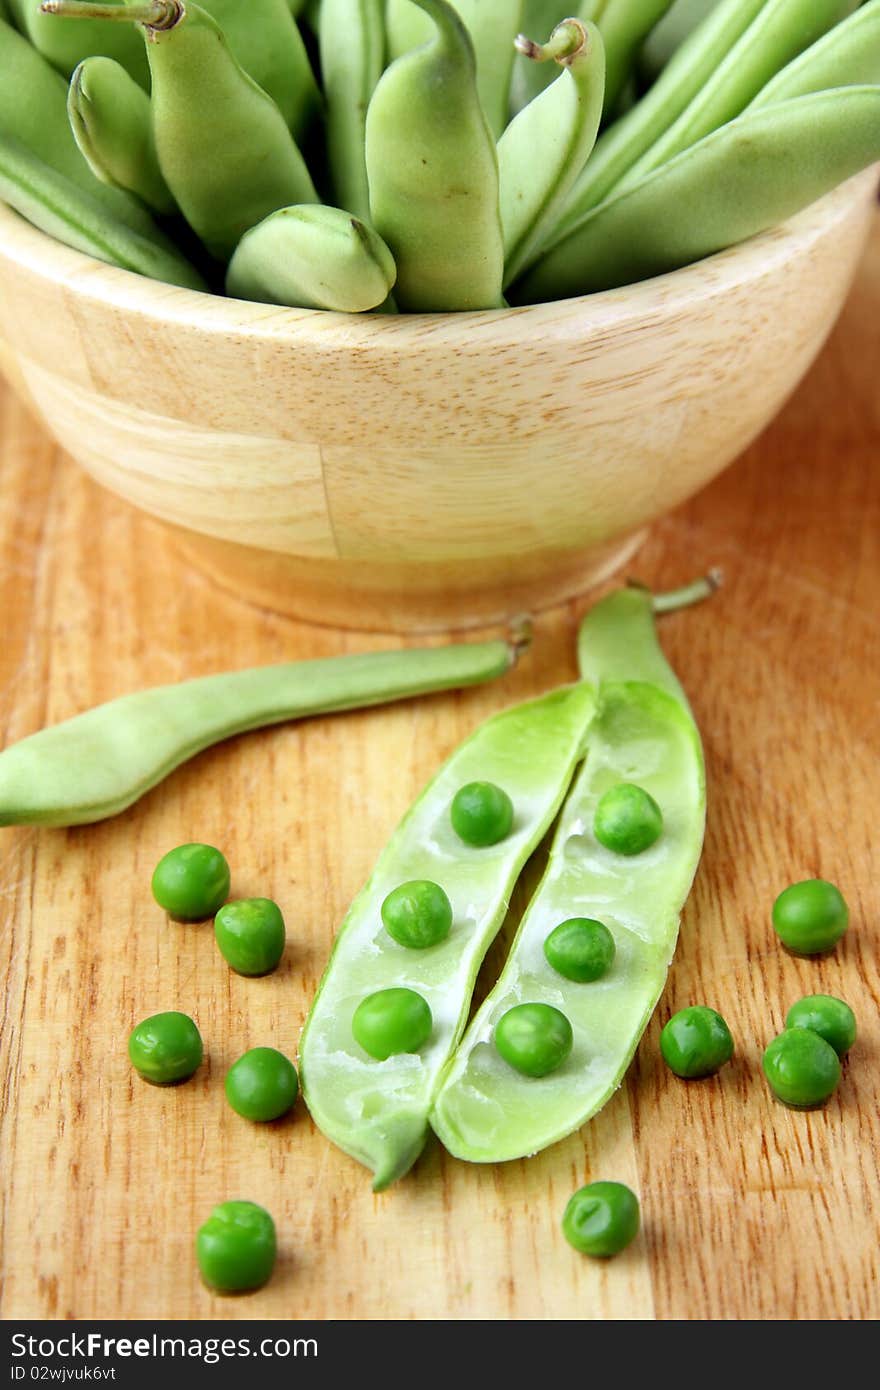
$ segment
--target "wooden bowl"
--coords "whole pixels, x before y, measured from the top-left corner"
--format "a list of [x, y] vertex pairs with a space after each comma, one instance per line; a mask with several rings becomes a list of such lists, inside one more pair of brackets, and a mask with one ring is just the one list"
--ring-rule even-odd
[[349, 316], [244, 303], [165, 286], [107, 266], [66, 248], [0, 207], [0, 362], [67, 451], [100, 483], [176, 528], [197, 561], [238, 593], [317, 622], [388, 630], [477, 625], [564, 599], [596, 582], [629, 555], [647, 523], [682, 502], [732, 461], [774, 415], [815, 356], [842, 306], [868, 232], [877, 172], [866, 171], [782, 227], [677, 273], [613, 292], [506, 311], [430, 316]]

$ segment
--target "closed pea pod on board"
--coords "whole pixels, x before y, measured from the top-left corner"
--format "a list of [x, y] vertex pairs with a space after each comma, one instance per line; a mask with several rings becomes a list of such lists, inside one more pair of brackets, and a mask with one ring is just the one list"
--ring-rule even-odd
[[[505, 915], [509, 894], [526, 860], [552, 822], [582, 752], [582, 744], [595, 708], [592, 687], [581, 683], [493, 716], [454, 752], [399, 825], [341, 927], [303, 1033], [299, 1056], [304, 1096], [315, 1121], [328, 1137], [374, 1172], [374, 1187], [381, 1190], [406, 1172], [421, 1152], [428, 1130], [428, 1116], [441, 1073], [465, 1024], [477, 970]], [[515, 810], [510, 834], [488, 847], [465, 845], [452, 826], [451, 805], [461, 786], [485, 779], [505, 790]], [[411, 895], [426, 882], [442, 889], [452, 908], [451, 929], [432, 934], [426, 947], [403, 944], [387, 931], [381, 907], [392, 892], [407, 883]], [[371, 1010], [407, 1004], [407, 1024], [423, 1023], [414, 1013], [418, 1003], [431, 1032], [416, 1050], [397, 1050], [377, 1061], [378, 1047], [366, 1051], [352, 1030], [354, 1022], [366, 1000]]]
[[[603, 1106], [618, 1086], [661, 994], [676, 942], [680, 911], [689, 891], [701, 853], [705, 814], [705, 782], [700, 739], [687, 702], [656, 641], [650, 593], [633, 589], [614, 594], [586, 616], [579, 639], [581, 674], [598, 688], [598, 710], [588, 736], [585, 764], [564, 804], [545, 873], [525, 913], [500, 978], [476, 1014], [447, 1069], [431, 1115], [431, 1125], [450, 1153], [470, 1161], [493, 1162], [528, 1156], [572, 1132]], [[597, 805], [609, 788], [634, 776], [663, 810], [663, 834], [636, 859], [605, 850], [592, 832]], [[574, 1039], [569, 1051], [546, 1075], [513, 1066], [497, 1040], [506, 1020], [526, 1007], [551, 1010], [567, 1019]], [[615, 939], [610, 964], [598, 977], [581, 980], [554, 967], [545, 943], [563, 921], [576, 915], [601, 921]], [[681, 592], [684, 602], [701, 595], [700, 585]], [[675, 606], [676, 595], [667, 595], [663, 606]]]
[[630, 189], [593, 210], [548, 249], [512, 291], [514, 302], [537, 302], [616, 287], [670, 271], [734, 245], [791, 217], [845, 180], [880, 159], [880, 86], [863, 86], [818, 93], [748, 112], [716, 131]]
[[428, 44], [397, 59], [384, 73], [369, 104], [366, 126], [366, 155], [372, 223], [389, 246], [397, 266], [396, 300], [401, 309], [420, 313], [500, 307], [503, 270], [503, 244], [498, 199], [498, 172], [495, 146], [477, 95], [473, 47], [461, 19], [445, 0], [412, 0], [430, 15], [435, 29]]
[[97, 56], [84, 60], [72, 75], [68, 95], [68, 114], [71, 128], [81, 154], [96, 177], [103, 182], [134, 194], [157, 214], [170, 215], [176, 211], [176, 205], [159, 168], [153, 137], [149, 97], [120, 64], [109, 58]]
[[226, 282], [227, 293], [239, 298], [290, 306], [359, 313], [378, 307], [386, 300], [395, 280], [395, 263], [386, 245], [373, 229], [341, 209], [315, 204], [280, 209], [245, 234], [230, 262]]
[[[318, 200], [308, 169], [276, 104], [240, 67], [216, 22], [194, 3], [181, 4], [179, 0], [156, 0], [126, 8], [126, 18], [142, 27], [152, 78], [151, 106], [155, 144], [162, 173], [182, 213], [212, 255], [227, 260], [244, 233], [280, 207]], [[46, 0], [59, 24], [76, 17], [104, 13], [105, 7], [76, 0]]]
[[237, 734], [306, 716], [376, 705], [429, 692], [464, 687], [498, 677], [511, 668], [526, 637], [520, 640], [457, 644], [446, 647], [382, 652], [297, 662], [211, 676], [129, 694], [16, 742], [0, 753], [0, 825], [31, 823], [69, 825], [93, 822], [121, 812], [180, 765], [205, 748]]

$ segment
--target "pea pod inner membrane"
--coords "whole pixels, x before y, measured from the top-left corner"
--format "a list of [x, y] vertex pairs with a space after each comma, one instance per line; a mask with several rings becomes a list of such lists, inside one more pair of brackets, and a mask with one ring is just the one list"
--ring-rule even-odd
[[[582, 683], [508, 710], [488, 721], [453, 754], [401, 823], [345, 919], [302, 1037], [300, 1056], [304, 1096], [315, 1121], [328, 1137], [375, 1172], [374, 1188], [379, 1191], [408, 1170], [425, 1144], [430, 1107], [443, 1069], [464, 1027], [477, 970], [503, 919], [512, 888], [525, 861], [552, 822], [572, 776], [595, 706], [592, 687]], [[431, 1037], [419, 1052], [398, 1054], [378, 1063], [357, 1046], [352, 1035], [352, 1015], [364, 997], [392, 986], [414, 990], [427, 1002], [434, 1022]], [[398, 944], [383, 928], [380, 904], [396, 886], [415, 879], [439, 883], [453, 906], [453, 925], [446, 939], [428, 949], [415, 951]], [[456, 834], [450, 821], [450, 806], [459, 787], [477, 780], [490, 780], [505, 789], [515, 807], [511, 834], [491, 847], [470, 848]]]

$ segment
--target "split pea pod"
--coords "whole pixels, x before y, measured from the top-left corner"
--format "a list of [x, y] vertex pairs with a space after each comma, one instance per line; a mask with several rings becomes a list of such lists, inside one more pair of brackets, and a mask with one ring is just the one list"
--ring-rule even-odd
[[602, 134], [588, 163], [575, 185], [556, 234], [560, 237], [587, 211], [602, 201], [622, 176], [678, 117], [715, 71], [720, 57], [736, 43], [768, 0], [721, 0], [720, 4], [690, 36], [674, 56], [655, 84], [636, 105]]
[[584, 217], [537, 261], [511, 295], [517, 303], [536, 302], [617, 287], [668, 272], [734, 245], [789, 218], [862, 169], [880, 159], [880, 86], [870, 85], [817, 93], [744, 113], [646, 177], [641, 183], [614, 197]]
[[[523, 0], [449, 0], [467, 28], [474, 47], [478, 93], [490, 128], [497, 139], [507, 123], [514, 56], [514, 40], [523, 23]], [[427, 15], [419, 12], [412, 0], [387, 0], [386, 17], [389, 56], [393, 61], [431, 39], [431, 26]], [[554, 0], [553, 7], [557, 12], [548, 24], [538, 26], [535, 32], [549, 32], [564, 7], [564, 0]]]
[[[304, 1097], [315, 1122], [332, 1141], [374, 1172], [374, 1190], [383, 1189], [405, 1173], [417, 1159], [427, 1136], [429, 1112], [444, 1068], [464, 1027], [477, 970], [505, 915], [510, 892], [524, 864], [552, 822], [574, 772], [594, 710], [593, 688], [581, 683], [511, 708], [491, 718], [454, 752], [400, 823], [341, 927], [302, 1036], [299, 1055]], [[451, 809], [462, 789], [488, 784], [505, 799], [513, 814], [488, 846], [464, 842], [454, 826]], [[398, 1025], [378, 1037], [376, 1010]]]
[[341, 209], [315, 204], [279, 210], [245, 234], [234, 254], [226, 276], [226, 292], [233, 297], [288, 306], [359, 313], [378, 307], [387, 299], [395, 280], [395, 263], [385, 243], [371, 227]]
[[94, 175], [102, 182], [136, 195], [147, 206], [160, 215], [172, 215], [176, 210], [176, 205], [159, 168], [153, 136], [149, 97], [121, 65], [106, 57], [96, 56], [84, 60], [72, 74], [67, 100], [68, 118], [79, 150]]
[[235, 58], [244, 70], [274, 100], [297, 142], [303, 137], [321, 109], [321, 98], [304, 42], [287, 0], [203, 0], [202, 7], [219, 25]]
[[[431, 1125], [450, 1153], [474, 1162], [494, 1162], [529, 1156], [574, 1131], [601, 1108], [618, 1087], [662, 991], [678, 934], [679, 916], [700, 859], [705, 821], [705, 776], [699, 735], [687, 702], [655, 639], [651, 595], [631, 588], [613, 594], [586, 616], [579, 638], [581, 676], [598, 690], [597, 714], [588, 734], [586, 760], [564, 804], [543, 878], [525, 912], [501, 976], [472, 1021], [445, 1074], [431, 1114]], [[609, 793], [624, 786], [640, 793], [653, 806], [662, 827], [649, 846], [636, 853], [607, 847], [598, 810]], [[552, 1028], [567, 1042], [538, 1067], [532, 1065], [542, 1029]], [[682, 592], [688, 601], [700, 595], [700, 585]], [[602, 941], [601, 953], [576, 943]], [[676, 595], [666, 595], [665, 607], [675, 607]]]
[[520, 35], [517, 46], [536, 62], [554, 60], [562, 69], [555, 81], [514, 118], [498, 142], [500, 204], [505, 256], [504, 285], [516, 279], [535, 257], [548, 230], [553, 227], [570, 189], [593, 149], [602, 113], [605, 69], [603, 43], [597, 27], [570, 18], [555, 28], [547, 44], [538, 45]]
[[70, 128], [67, 111], [67, 85], [63, 78], [24, 37], [0, 19], [0, 134], [21, 143], [41, 162], [87, 193], [92, 201], [104, 207], [112, 217], [128, 222], [140, 234], [148, 234], [150, 223], [142, 207], [131, 197], [98, 181], [80, 154]]
[[122, 812], [186, 761], [217, 742], [248, 731], [312, 715], [348, 710], [492, 680], [512, 667], [520, 643], [495, 641], [318, 659], [210, 676], [126, 695], [10, 745], [0, 753], [0, 825], [31, 823], [59, 826], [94, 822]]
[[[86, 21], [75, 28], [71, 26], [58, 27], [41, 9], [41, 0], [10, 0], [10, 7], [19, 29], [49, 62], [67, 78], [85, 57], [97, 55], [108, 56], [121, 63], [135, 80], [144, 87], [148, 86], [148, 69], [143, 47], [138, 35], [126, 26], [107, 22], [99, 19]], [[110, 0], [121, 7], [126, 0]]]
[[466, 29], [455, 10], [444, 0], [414, 0], [433, 20], [433, 34], [427, 44], [397, 59], [383, 74], [369, 104], [366, 125], [366, 156], [372, 223], [388, 245], [397, 265], [395, 298], [401, 310], [436, 312], [500, 307], [504, 252], [498, 197], [498, 169], [495, 145], [477, 94], [474, 49]]
[[362, 220], [369, 220], [370, 210], [365, 154], [366, 114], [370, 99], [384, 68], [385, 36], [382, 0], [322, 0], [319, 33], [322, 81], [326, 105], [326, 147], [333, 195], [339, 205]]
[[778, 71], [841, 20], [851, 9], [851, 0], [768, 0], [764, 7], [729, 52], [721, 55], [714, 71], [681, 114], [628, 170], [615, 186], [615, 192], [631, 187], [647, 174], [741, 113]]
[[[308, 169], [278, 107], [238, 63], [215, 20], [190, 0], [153, 0], [143, 5], [128, 5], [123, 16], [140, 27], [146, 45], [152, 80], [151, 105], [155, 145], [162, 174], [183, 215], [213, 256], [227, 261], [245, 232], [279, 207], [318, 200]], [[60, 23], [77, 17], [112, 14], [112, 8], [84, 0], [45, 0], [45, 7]]]
[[118, 221], [86, 191], [40, 160], [18, 141], [0, 135], [0, 198], [34, 225], [63, 243], [107, 263], [162, 282], [200, 290], [207, 288], [200, 274], [150, 220], [144, 211], [143, 219], [150, 233], [135, 230], [129, 223]]
[[751, 104], [750, 111], [816, 92], [846, 86], [880, 84], [880, 0], [869, 0], [866, 4], [836, 26], [777, 74], [759, 93]]

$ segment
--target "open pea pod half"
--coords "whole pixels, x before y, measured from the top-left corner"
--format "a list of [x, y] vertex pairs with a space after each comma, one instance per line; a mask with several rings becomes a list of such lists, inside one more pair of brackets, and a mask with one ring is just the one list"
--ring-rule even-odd
[[[632, 588], [613, 595], [586, 616], [578, 647], [582, 674], [598, 691], [598, 710], [590, 730], [585, 762], [563, 808], [542, 880], [524, 916], [501, 977], [474, 1018], [445, 1073], [431, 1116], [432, 1127], [450, 1153], [470, 1161], [489, 1162], [529, 1156], [572, 1132], [599, 1110], [617, 1089], [662, 991], [677, 939], [680, 912], [694, 876], [702, 847], [705, 811], [705, 781], [700, 739], [687, 702], [655, 639], [651, 595]], [[572, 1047], [562, 1063], [543, 1075], [525, 1074], [500, 1055], [495, 1041], [497, 1025], [509, 1010], [524, 1004], [548, 1005], [564, 1014], [571, 1027]], [[662, 832], [650, 848], [626, 855], [607, 848], [594, 833], [596, 809], [602, 795], [620, 783], [635, 784], [652, 797], [662, 811]], [[577, 918], [601, 922], [613, 936], [615, 952], [608, 972], [588, 982], [576, 982], [552, 967], [545, 954], [545, 941], [556, 926]]]
[[[505, 711], [487, 721], [450, 757], [402, 821], [345, 918], [301, 1039], [300, 1060], [303, 1093], [314, 1120], [330, 1139], [375, 1172], [374, 1188], [379, 1191], [406, 1172], [421, 1152], [428, 1132], [428, 1117], [443, 1070], [465, 1026], [477, 970], [506, 913], [510, 893], [525, 862], [554, 819], [574, 773], [596, 705], [592, 685], [582, 682]], [[379, 1061], [360, 1046], [353, 1034], [354, 1013], [368, 997], [388, 989], [414, 991], [430, 1009], [430, 1034], [414, 1051], [399, 1051]], [[440, 885], [452, 906], [452, 926], [445, 938], [421, 950], [402, 945], [387, 932], [380, 908], [393, 889], [418, 880]], [[475, 781], [495, 783], [512, 801], [513, 819], [509, 832], [496, 844], [480, 848], [463, 843], [452, 826], [450, 808], [457, 791]]]

